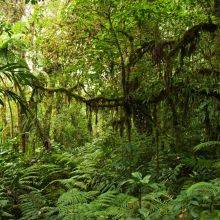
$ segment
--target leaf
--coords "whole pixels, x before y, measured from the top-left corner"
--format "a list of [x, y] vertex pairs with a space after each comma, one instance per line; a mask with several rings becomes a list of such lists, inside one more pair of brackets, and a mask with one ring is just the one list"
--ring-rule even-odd
[[139, 208], [139, 212], [144, 218], [144, 219], [148, 220], [149, 219], [150, 220], [149, 216], [150, 212], [150, 211], [143, 208], [141, 208], [140, 210]]
[[141, 181], [141, 183], [146, 184], [148, 184], [150, 180], [151, 175], [146, 175]]
[[140, 180], [142, 180], [142, 174], [139, 172], [136, 172], [132, 173], [132, 175], [135, 179]]

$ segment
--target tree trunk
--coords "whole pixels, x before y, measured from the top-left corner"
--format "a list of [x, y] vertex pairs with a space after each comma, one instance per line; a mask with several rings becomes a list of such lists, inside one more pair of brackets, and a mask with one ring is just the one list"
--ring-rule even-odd
[[4, 97], [4, 102], [3, 100], [4, 104], [4, 107], [2, 104], [1, 108], [1, 112], [2, 126], [2, 144], [5, 144], [7, 139], [7, 124], [6, 109], [6, 104], [5, 100], [6, 102], [6, 97]]

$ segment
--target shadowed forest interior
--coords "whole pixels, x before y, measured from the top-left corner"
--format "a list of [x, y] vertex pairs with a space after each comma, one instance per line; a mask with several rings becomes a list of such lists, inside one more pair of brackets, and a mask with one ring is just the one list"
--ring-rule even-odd
[[0, 0], [0, 220], [177, 220], [220, 220], [220, 0]]

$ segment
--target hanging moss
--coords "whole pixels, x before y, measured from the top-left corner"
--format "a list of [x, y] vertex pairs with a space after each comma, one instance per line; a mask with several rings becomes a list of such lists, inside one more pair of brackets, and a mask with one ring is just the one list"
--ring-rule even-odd
[[87, 126], [88, 130], [92, 135], [93, 130], [92, 123], [92, 110], [91, 106], [87, 106], [86, 110], [88, 121]]
[[191, 28], [185, 32], [182, 38], [177, 44], [173, 50], [171, 51], [169, 55], [170, 57], [174, 57], [176, 54], [180, 53], [180, 55], [182, 59], [186, 56], [190, 56], [196, 49], [197, 44], [199, 40], [201, 33], [204, 32], [214, 33], [218, 28], [219, 27], [215, 24], [211, 23], [202, 23], [197, 25], [196, 25]]
[[[212, 23], [202, 23], [197, 25], [196, 25], [185, 32], [181, 40], [177, 42], [173, 41], [174, 40], [157, 42], [153, 41], [145, 42], [137, 49], [131, 53], [127, 64], [121, 65], [122, 77], [123, 97], [109, 98], [100, 96], [98, 97], [87, 99], [73, 92], [78, 86], [69, 89], [63, 88], [44, 88], [42, 85], [38, 84], [34, 88], [49, 93], [65, 93], [70, 102], [73, 97], [77, 101], [86, 104], [87, 108], [88, 125], [88, 129], [92, 134], [92, 119], [93, 111], [95, 114], [95, 123], [98, 124], [98, 110], [106, 108], [116, 112], [116, 116], [120, 114], [119, 119], [113, 123], [113, 129], [120, 130], [122, 136], [126, 127], [128, 139], [131, 140], [131, 135], [132, 119], [136, 127], [141, 131], [151, 132], [152, 128], [151, 122], [152, 118], [149, 106], [160, 102], [176, 93], [183, 93], [185, 89], [185, 85], [172, 85], [170, 80], [166, 87], [157, 94], [150, 97], [145, 105], [146, 98], [138, 99], [131, 95], [139, 88], [139, 81], [138, 76], [130, 82], [129, 77], [132, 67], [148, 52], [152, 54], [152, 59], [155, 64], [158, 64], [165, 60], [170, 63], [179, 53], [182, 64], [183, 58], [187, 56], [191, 56], [193, 52], [195, 52], [201, 33], [206, 32], [213, 33], [217, 30], [218, 26]], [[196, 89], [191, 89], [192, 94], [213, 97], [218, 100], [220, 100], [220, 95], [214, 91], [208, 91]], [[173, 117], [176, 125], [176, 117], [173, 111]], [[170, 101], [170, 107], [174, 110], [172, 103]], [[205, 69], [204, 69], [199, 72], [204, 73]], [[185, 104], [187, 106], [187, 99]], [[79, 86], [83, 89], [82, 85]]]

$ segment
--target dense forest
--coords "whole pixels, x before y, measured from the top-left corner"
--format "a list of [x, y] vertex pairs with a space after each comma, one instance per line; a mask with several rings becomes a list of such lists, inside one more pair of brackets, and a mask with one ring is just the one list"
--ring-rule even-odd
[[220, 220], [220, 49], [220, 0], [0, 0], [0, 220], [102, 220], [106, 219], [113, 220]]

